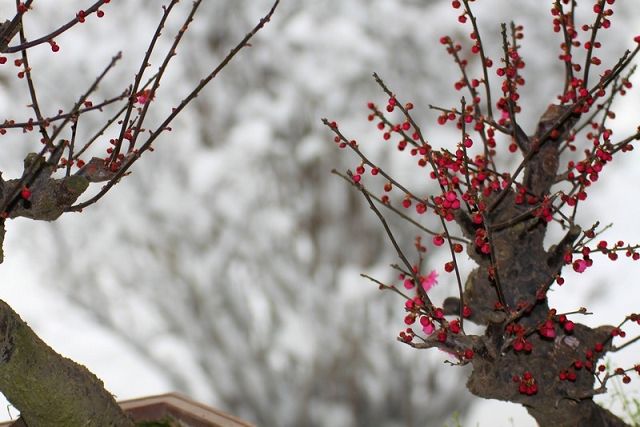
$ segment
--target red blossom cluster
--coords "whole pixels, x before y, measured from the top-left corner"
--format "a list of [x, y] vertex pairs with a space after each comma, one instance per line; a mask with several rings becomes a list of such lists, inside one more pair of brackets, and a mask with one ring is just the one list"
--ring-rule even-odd
[[516, 375], [513, 377], [513, 381], [518, 384], [518, 389], [521, 394], [529, 395], [530, 396], [536, 394], [538, 391], [538, 386], [536, 381], [531, 372], [526, 371], [520, 376]]
[[[577, 355], [558, 375], [560, 380], [575, 382], [580, 372], [587, 372], [603, 386], [611, 376], [622, 376], [625, 382], [631, 381], [626, 373], [637, 368], [614, 370], [601, 377], [602, 369], [593, 370], [597, 359], [612, 348], [612, 338], [624, 338], [623, 323], [639, 318], [632, 314], [602, 338], [593, 330], [594, 344], [585, 347], [584, 331], [568, 316], [588, 313], [582, 308], [570, 313], [557, 314], [555, 309], [547, 308], [547, 293], [552, 285], [566, 283], [560, 271], [565, 264], [581, 274], [593, 265], [596, 252], [615, 262], [623, 251], [628, 259], [640, 260], [640, 246], [619, 241], [613, 244], [598, 238], [605, 229], [597, 223], [584, 231], [576, 222], [576, 213], [592, 187], [618, 154], [632, 152], [640, 130], [617, 141], [608, 122], [615, 119], [612, 102], [632, 88], [630, 64], [640, 50], [640, 35], [634, 38], [635, 46], [610, 68], [598, 69], [604, 64], [596, 52], [602, 48], [601, 33], [611, 27], [614, 0], [598, 0], [593, 8], [593, 22], [581, 25], [576, 22], [575, 1], [556, 0], [551, 10], [553, 31], [561, 36], [559, 60], [565, 65], [564, 88], [540, 119], [534, 135], [527, 135], [516, 121], [522, 112], [520, 90], [526, 83], [521, 74], [526, 64], [519, 52], [525, 29], [519, 25], [502, 26], [502, 50], [499, 62], [488, 57], [469, 0], [453, 1], [451, 6], [460, 13], [458, 22], [471, 26], [469, 49], [447, 36], [439, 38], [461, 73], [452, 86], [457, 91], [466, 91], [470, 95], [453, 108], [430, 106], [438, 112], [437, 125], [455, 125], [460, 135], [453, 147], [434, 149], [411, 113], [415, 105], [400, 100], [375, 73], [374, 77], [387, 97], [383, 107], [368, 102], [368, 120], [375, 123], [384, 144], [395, 141], [396, 150], [414, 160], [417, 175], [431, 178], [437, 190], [418, 194], [392, 176], [383, 165], [370, 160], [356, 140], [348, 139], [335, 122], [324, 121], [334, 133], [334, 142], [342, 149], [350, 149], [357, 157], [357, 167], [345, 175], [334, 171], [358, 189], [382, 223], [403, 264], [394, 265], [408, 295], [397, 286], [372, 279], [383, 289], [391, 290], [405, 297], [406, 326], [419, 321], [424, 336], [405, 328], [398, 339], [416, 348], [436, 347], [456, 356], [459, 364], [469, 363], [478, 353], [491, 354], [485, 342], [464, 332], [464, 319], [477, 320], [472, 316], [476, 306], [493, 312], [484, 323], [500, 325], [500, 333], [493, 330], [491, 338], [499, 344], [496, 353], [511, 351], [523, 356], [517, 362], [526, 367], [526, 356], [549, 350], [559, 340]], [[516, 241], [534, 228], [543, 236], [548, 224], [557, 225], [567, 233], [544, 266], [556, 266], [541, 283], [537, 283], [526, 299], [502, 280], [510, 266], [500, 263], [510, 256], [500, 242]], [[387, 209], [431, 236], [432, 247], [449, 249], [450, 259], [442, 266], [445, 272], [454, 273], [457, 284], [457, 303], [449, 306], [434, 304], [429, 295], [430, 287], [416, 286], [424, 280], [426, 246], [421, 245], [415, 261], [401, 249], [381, 210]], [[457, 255], [462, 253], [465, 245], [485, 276], [473, 281], [488, 280], [493, 297], [465, 291], [458, 269]], [[531, 397], [540, 391], [541, 383], [534, 378], [535, 367], [513, 377], [520, 393]], [[519, 154], [521, 160], [514, 170], [499, 170], [497, 164]], [[500, 96], [493, 102], [490, 75], [495, 62]], [[430, 214], [440, 226], [436, 229], [428, 228], [423, 214]], [[484, 306], [473, 300], [467, 305], [465, 298], [482, 299]], [[461, 237], [452, 232], [455, 226], [463, 232]], [[380, 179], [382, 191], [375, 190]], [[470, 63], [481, 64], [474, 70]], [[470, 61], [476, 55], [480, 61]]]

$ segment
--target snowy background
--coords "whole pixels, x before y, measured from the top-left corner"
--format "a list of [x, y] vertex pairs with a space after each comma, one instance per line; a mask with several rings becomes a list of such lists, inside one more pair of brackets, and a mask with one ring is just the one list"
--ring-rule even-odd
[[[362, 271], [386, 281], [394, 256], [380, 228], [359, 196], [329, 171], [354, 166], [355, 159], [338, 152], [319, 118], [336, 119], [350, 136], [369, 143], [366, 149], [409, 182], [413, 171], [379, 143], [377, 132], [366, 120], [366, 101], [385, 101], [370, 74], [377, 71], [402, 100], [412, 101], [433, 145], [446, 145], [456, 137], [436, 125], [427, 104], [456, 105], [460, 95], [451, 88], [458, 74], [438, 40], [444, 33], [463, 40], [470, 30], [458, 24], [449, 1], [385, 0], [283, 0], [272, 21], [174, 124], [172, 133], [165, 135], [113, 192], [81, 215], [68, 214], [52, 224], [18, 220], [8, 223], [4, 263], [0, 269], [0, 294], [51, 347], [90, 368], [120, 400], [175, 390], [264, 426], [440, 426], [452, 422], [457, 412], [464, 426], [534, 426], [524, 410], [516, 405], [475, 400], [464, 388], [465, 371], [445, 366], [441, 353], [415, 351], [394, 341], [403, 324], [402, 300], [382, 293], [358, 276]], [[110, 3], [100, 21], [94, 17], [55, 40], [62, 50], [54, 55], [46, 45], [30, 51], [35, 80], [48, 115], [71, 105], [119, 49], [125, 57], [93, 98], [94, 102], [122, 91], [132, 78], [161, 13], [160, 1]], [[271, 6], [266, 0], [205, 1], [155, 101], [152, 120], [157, 122], [207, 73]], [[550, 32], [550, 2], [487, 0], [477, 3], [476, 10], [490, 56], [499, 56], [499, 23], [513, 20], [526, 26], [522, 53], [527, 63], [521, 124], [529, 131], [558, 90], [557, 37]], [[555, 291], [550, 302], [562, 312], [586, 305], [595, 315], [578, 321], [593, 325], [618, 322], [621, 314], [637, 311], [637, 266], [623, 260], [614, 264], [602, 260], [584, 276], [567, 274], [567, 285]], [[580, 222], [588, 226], [596, 219], [615, 223], [606, 239], [640, 242], [634, 184], [640, 177], [635, 151], [606, 173], [591, 194]], [[69, 19], [85, 2], [37, 1], [25, 24], [27, 33], [36, 38]], [[0, 117], [29, 118], [24, 82], [15, 79], [16, 69], [9, 63], [0, 68]], [[640, 13], [628, 3], [617, 6], [612, 29], [605, 35], [611, 61], [633, 42]], [[0, 167], [6, 179], [21, 172], [21, 158], [36, 147], [35, 136], [13, 132], [3, 137]], [[617, 108], [616, 130], [635, 130], [638, 94], [630, 95]], [[182, 1], [160, 44], [165, 50], [191, 3]], [[89, 136], [102, 122], [100, 115], [86, 115], [79, 124], [79, 135]], [[442, 273], [435, 299], [452, 294], [456, 284]], [[432, 252], [427, 263], [440, 270], [444, 254]], [[0, 0], [0, 9], [8, 18], [13, 2]], [[413, 230], [398, 230], [405, 241], [412, 242]], [[627, 364], [634, 362], [632, 351], [619, 355]]]

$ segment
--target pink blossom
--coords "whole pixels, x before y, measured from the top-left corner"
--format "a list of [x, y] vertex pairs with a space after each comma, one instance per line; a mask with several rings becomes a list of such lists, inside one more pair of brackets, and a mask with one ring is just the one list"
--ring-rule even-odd
[[573, 268], [576, 272], [581, 273], [585, 271], [588, 265], [586, 261], [582, 259], [580, 259], [573, 262]]
[[553, 321], [549, 320], [547, 320], [543, 325], [539, 327], [539, 333], [544, 337], [552, 339], [556, 336], [556, 334], [554, 326]]
[[434, 270], [432, 270], [427, 276], [422, 279], [421, 284], [425, 292], [427, 292], [434, 286], [438, 283], [437, 280], [438, 273]]
[[422, 327], [423, 332], [427, 335], [431, 335], [434, 331], [434, 325], [431, 319], [427, 316], [421, 316], [419, 320]]
[[413, 280], [408, 278], [406, 279], [405, 279], [403, 283], [405, 288], [408, 289], [412, 289], [414, 286]]
[[152, 100], [153, 98], [151, 95], [151, 90], [147, 89], [146, 89], [136, 94], [136, 101], [140, 104], [145, 104]]

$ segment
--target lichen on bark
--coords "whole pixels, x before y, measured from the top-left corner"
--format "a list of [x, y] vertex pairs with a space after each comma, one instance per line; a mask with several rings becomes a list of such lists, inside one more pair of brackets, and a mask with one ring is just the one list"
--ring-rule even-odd
[[[8, 400], [21, 411], [21, 417], [29, 427], [74, 426], [133, 426], [133, 422], [124, 414], [111, 395], [105, 390], [102, 382], [84, 367], [57, 353], [43, 342], [6, 302], [0, 301], [0, 389]], [[105, 425], [105, 419], [111, 421]]]

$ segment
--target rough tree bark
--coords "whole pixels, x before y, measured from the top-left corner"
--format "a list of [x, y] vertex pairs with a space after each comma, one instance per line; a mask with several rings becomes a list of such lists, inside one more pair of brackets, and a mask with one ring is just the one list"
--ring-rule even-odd
[[[15, 407], [20, 409], [22, 421], [31, 427], [44, 426], [134, 426], [133, 422], [127, 417], [99, 379], [84, 367], [62, 356], [45, 344], [8, 304], [0, 300], [0, 388], [5, 396]], [[8, 218], [24, 217], [36, 220], [54, 221], [88, 188], [89, 180], [80, 174], [58, 179], [50, 177], [55, 171], [65, 145], [61, 143], [48, 159], [36, 153], [29, 153], [24, 160], [24, 171], [21, 178], [4, 181], [0, 176], [0, 206], [7, 206]], [[24, 186], [27, 182], [30, 193], [28, 200], [14, 197]], [[4, 237], [4, 219], [0, 219], [0, 262], [2, 262], [2, 241]]]
[[[487, 205], [497, 204], [487, 216], [484, 224], [488, 224], [493, 254], [484, 256], [471, 243], [468, 248], [468, 254], [479, 265], [469, 276], [465, 284], [464, 301], [473, 311], [470, 321], [487, 327], [485, 334], [474, 348], [479, 357], [474, 357], [471, 362], [473, 369], [466, 386], [472, 393], [483, 398], [503, 400], [524, 405], [540, 426], [567, 427], [585, 426], [594, 427], [626, 426], [626, 423], [593, 401], [595, 377], [591, 374], [578, 375], [575, 382], [560, 380], [558, 373], [571, 367], [577, 359], [591, 351], [599, 343], [608, 343], [612, 326], [603, 326], [594, 329], [578, 323], [569, 335], [557, 327], [554, 339], [544, 338], [535, 332], [526, 337], [535, 350], [527, 355], [507, 349], [511, 343], [504, 337], [507, 325], [517, 319], [523, 327], [536, 332], [539, 325], [549, 319], [550, 312], [545, 293], [564, 264], [563, 256], [582, 232], [578, 226], [571, 227], [563, 239], [547, 251], [542, 247], [548, 225], [544, 220], [531, 214], [532, 206], [526, 203], [516, 204], [516, 193], [511, 189], [499, 200], [495, 194], [486, 200]], [[532, 154], [525, 168], [524, 182], [529, 192], [541, 197], [547, 195], [556, 177], [559, 153], [555, 141], [563, 139], [579, 118], [564, 107], [551, 105], [541, 118], [535, 135], [529, 138], [518, 128], [517, 142], [524, 154]], [[535, 379], [538, 389], [545, 391], [531, 395], [522, 394], [514, 384], [513, 374], [527, 370]], [[475, 229], [463, 215], [458, 215], [457, 220], [466, 236], [472, 240], [476, 237]], [[450, 297], [445, 303], [446, 313], [457, 314], [459, 309], [459, 299]], [[593, 367], [611, 346], [605, 345], [602, 351], [593, 355]], [[560, 131], [556, 138], [541, 139], [554, 128]], [[496, 308], [511, 307], [513, 315]], [[490, 270], [492, 255], [495, 260], [495, 269]]]
[[8, 304], [0, 300], [0, 389], [9, 401], [21, 411], [21, 418], [29, 427], [72, 426], [133, 426], [134, 424], [122, 411], [111, 394], [106, 391], [102, 382], [86, 368], [59, 354], [45, 344]]

